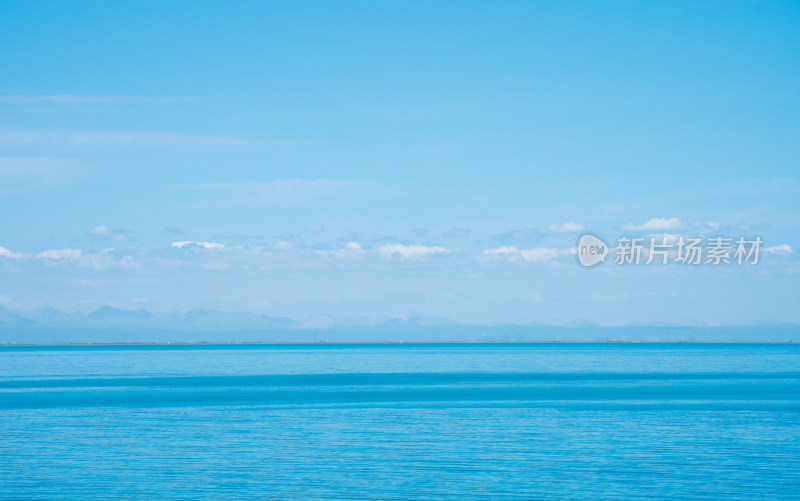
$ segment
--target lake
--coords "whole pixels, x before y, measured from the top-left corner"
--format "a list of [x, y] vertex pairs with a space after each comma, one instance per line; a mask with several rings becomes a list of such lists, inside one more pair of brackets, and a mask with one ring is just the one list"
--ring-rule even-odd
[[0, 499], [451, 499], [800, 499], [800, 344], [609, 344], [458, 344], [35, 346], [0, 346]]

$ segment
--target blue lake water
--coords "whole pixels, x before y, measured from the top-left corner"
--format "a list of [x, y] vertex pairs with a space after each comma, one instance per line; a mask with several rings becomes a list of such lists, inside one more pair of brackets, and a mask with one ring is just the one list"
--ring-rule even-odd
[[800, 499], [800, 345], [588, 344], [449, 344], [441, 345], [253, 345], [38, 347], [0, 347], [0, 499], [461, 499]]

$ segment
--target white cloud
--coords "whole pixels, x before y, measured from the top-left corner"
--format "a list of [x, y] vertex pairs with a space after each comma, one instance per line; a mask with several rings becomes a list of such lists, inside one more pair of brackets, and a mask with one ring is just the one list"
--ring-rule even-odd
[[771, 225], [769, 223], [761, 222], [756, 223], [751, 223], [753, 224], [745, 223], [741, 223], [734, 226], [735, 230], [746, 231], [764, 231], [770, 229]]
[[563, 256], [571, 254], [573, 249], [564, 249], [541, 247], [526, 249], [520, 249], [510, 246], [502, 246], [500, 247], [487, 249], [483, 251], [483, 258], [491, 260], [524, 261], [531, 263], [539, 263], [548, 261]]
[[324, 226], [320, 224], [313, 224], [305, 228], [305, 231], [309, 233], [319, 233], [323, 231], [324, 231]]
[[794, 253], [790, 245], [786, 244], [782, 244], [780, 245], [764, 248], [764, 252], [775, 254], [784, 255], [789, 255]]
[[447, 254], [454, 251], [441, 246], [411, 245], [391, 244], [381, 246], [375, 248], [382, 255], [386, 257], [392, 257], [397, 255], [403, 258], [419, 258], [431, 255]]
[[550, 225], [542, 229], [543, 232], [548, 233], [576, 233], [581, 232], [585, 230], [585, 226], [579, 223], [575, 222], [568, 222], [561, 224], [556, 224]]
[[644, 249], [642, 250], [647, 250], [651, 238], [655, 238], [655, 243], [658, 245], [663, 244], [676, 245], [681, 238], [685, 238], [685, 236], [683, 235], [671, 233], [657, 233], [652, 235], [647, 239], [645, 239], [644, 244]]
[[721, 224], [718, 222], [695, 222], [693, 226], [697, 231], [704, 232], [713, 232], [717, 231], [721, 228]]
[[224, 244], [215, 242], [195, 241], [179, 241], [175, 242], [172, 242], [171, 247], [182, 248], [186, 246], [197, 246], [208, 249], [221, 249], [225, 247]]
[[21, 253], [17, 253], [13, 252], [6, 248], [2, 247], [0, 247], [0, 256], [12, 259], [19, 259], [23, 257], [25, 256]]
[[87, 254], [83, 256], [83, 262], [91, 264], [96, 270], [104, 270], [110, 268], [114, 268], [131, 269], [140, 267], [141, 264], [133, 259], [132, 255], [123, 255], [117, 259], [115, 259], [115, 248], [107, 248], [95, 254]]
[[624, 231], [667, 231], [680, 229], [682, 225], [681, 221], [678, 218], [674, 217], [672, 218], [653, 218], [642, 224], [637, 225], [632, 223], [623, 224], [620, 228]]
[[274, 244], [273, 248], [276, 250], [281, 251], [285, 251], [290, 250], [293, 248], [293, 244], [288, 241], [280, 240]]
[[317, 251], [317, 253], [324, 257], [333, 257], [339, 259], [343, 259], [355, 257], [363, 254], [364, 250], [360, 244], [354, 241], [347, 242], [344, 248], [331, 251]]
[[95, 237], [111, 239], [119, 241], [124, 240], [127, 238], [123, 233], [117, 232], [113, 230], [109, 227], [105, 225], [101, 224], [93, 227], [89, 230], [89, 234]]
[[511, 246], [502, 246], [500, 247], [487, 249], [483, 251], [483, 254], [487, 256], [498, 256], [515, 255], [519, 253], [519, 249], [515, 247]]
[[66, 248], [62, 249], [52, 249], [48, 250], [38, 253], [36, 257], [41, 259], [64, 260], [72, 260], [81, 258], [82, 254], [81, 249], [75, 249]]
[[259, 256], [273, 256], [272, 252], [266, 251], [263, 246], [247, 244], [242, 244], [234, 246], [226, 246], [225, 249], [228, 250], [234, 250], [242, 255]]

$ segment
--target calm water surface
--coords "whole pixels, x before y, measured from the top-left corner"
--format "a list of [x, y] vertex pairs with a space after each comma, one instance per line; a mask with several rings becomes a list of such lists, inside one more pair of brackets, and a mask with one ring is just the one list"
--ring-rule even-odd
[[13, 499], [547, 499], [800, 499], [800, 345], [696, 345], [596, 344], [450, 345], [270, 345], [71, 347], [0, 347], [0, 499]]

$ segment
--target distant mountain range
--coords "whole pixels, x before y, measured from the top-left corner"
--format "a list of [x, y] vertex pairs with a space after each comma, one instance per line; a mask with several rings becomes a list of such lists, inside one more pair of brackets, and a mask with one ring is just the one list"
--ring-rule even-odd
[[347, 317], [325, 314], [313, 316], [302, 321], [246, 312], [227, 312], [209, 309], [195, 309], [183, 312], [154, 313], [144, 309], [125, 310], [104, 306], [90, 313], [65, 313], [50, 307], [24, 312], [14, 311], [0, 305], [0, 344], [98, 343], [135, 342], [463, 342], [794, 342], [800, 342], [800, 324], [779, 323], [739, 326], [713, 326], [633, 325], [618, 327], [605, 327], [583, 322], [562, 326], [539, 324], [513, 325], [508, 324], [482, 325], [462, 324], [446, 318], [417, 315], [403, 316]]
[[46, 307], [26, 312], [13, 311], [0, 305], [0, 329], [11, 327], [82, 328], [100, 328], [115, 327], [128, 329], [133, 328], [228, 330], [255, 329], [319, 329], [366, 326], [402, 327], [408, 325], [451, 325], [456, 323], [446, 318], [426, 317], [415, 315], [408, 317], [384, 316], [357, 318], [324, 314], [316, 315], [302, 321], [297, 321], [289, 318], [244, 312], [230, 312], [208, 309], [193, 309], [186, 312], [174, 311], [163, 313], [154, 313], [144, 309], [132, 310], [124, 310], [108, 306], [104, 306], [90, 313], [65, 313], [50, 307]]

